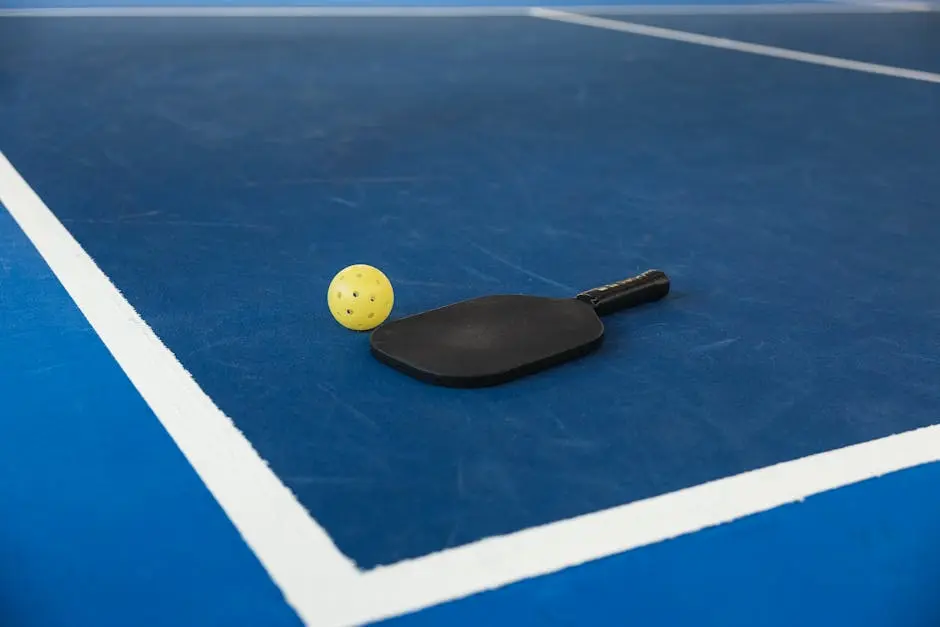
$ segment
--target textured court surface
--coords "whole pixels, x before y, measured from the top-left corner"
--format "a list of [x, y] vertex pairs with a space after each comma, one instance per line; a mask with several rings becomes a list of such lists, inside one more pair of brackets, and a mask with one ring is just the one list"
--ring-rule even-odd
[[[939, 423], [940, 391], [940, 206], [940, 86], [523, 17], [458, 19], [0, 19], [0, 149], [147, 323], [350, 560], [368, 569], [675, 491], [767, 466]], [[280, 625], [298, 621], [255, 560], [16, 225], [5, 213], [0, 220], [3, 353], [3, 498], [12, 505], [0, 539], [16, 570], [2, 579], [13, 625], [123, 624], [144, 605], [147, 624]], [[403, 624], [474, 624], [500, 617], [512, 624], [795, 624], [931, 625], [940, 614], [931, 593], [940, 581], [936, 466], [923, 466], [728, 525], [400, 619]], [[336, 270], [354, 261], [377, 264], [393, 279], [397, 316], [493, 291], [567, 295], [657, 266], [672, 275], [674, 294], [662, 303], [606, 319], [608, 340], [601, 353], [506, 387], [478, 391], [442, 390], [409, 380], [370, 359], [366, 338], [336, 326], [325, 306], [325, 288]], [[940, 72], [940, 16], [912, 15], [632, 16], [630, 21], [931, 72]], [[777, 608], [782, 597], [803, 598], [802, 607]]]

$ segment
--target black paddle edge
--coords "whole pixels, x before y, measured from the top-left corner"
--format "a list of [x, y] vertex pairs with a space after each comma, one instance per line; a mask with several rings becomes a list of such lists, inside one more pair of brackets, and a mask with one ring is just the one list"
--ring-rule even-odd
[[601, 333], [596, 339], [570, 350], [553, 355], [548, 358], [526, 364], [522, 366], [498, 373], [476, 377], [460, 377], [432, 374], [410, 366], [385, 354], [370, 343], [370, 349], [374, 357], [382, 363], [402, 373], [422, 382], [444, 387], [459, 389], [476, 389], [496, 386], [516, 380], [585, 356], [599, 348], [603, 342], [605, 333]]

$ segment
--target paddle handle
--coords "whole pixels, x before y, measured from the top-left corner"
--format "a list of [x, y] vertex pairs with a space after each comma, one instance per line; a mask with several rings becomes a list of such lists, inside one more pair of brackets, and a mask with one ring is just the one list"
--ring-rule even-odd
[[589, 290], [581, 293], [576, 298], [593, 306], [597, 315], [601, 316], [621, 310], [660, 300], [668, 294], [670, 289], [670, 281], [667, 275], [659, 270], [649, 270], [639, 275], [617, 282]]

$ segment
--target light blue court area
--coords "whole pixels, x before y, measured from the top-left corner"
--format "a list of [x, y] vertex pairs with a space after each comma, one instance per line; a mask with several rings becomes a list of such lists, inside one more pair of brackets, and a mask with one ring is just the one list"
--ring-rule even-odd
[[[0, 525], [0, 552], [6, 563], [0, 600], [14, 626], [154, 625], [644, 625], [928, 627], [940, 620], [937, 480], [940, 455], [940, 248], [940, 14], [918, 7], [807, 10], [641, 11], [536, 11], [497, 16], [0, 17], [0, 219], [1, 499], [10, 505]], [[661, 303], [606, 318], [607, 342], [595, 355], [505, 386], [454, 391], [418, 383], [380, 364], [368, 354], [368, 337], [337, 326], [326, 307], [326, 288], [336, 271], [354, 262], [380, 266], [396, 287], [394, 318], [491, 292], [566, 296], [655, 267], [668, 272], [674, 289]]]
[[212, 498], [29, 241], [5, 211], [0, 214], [0, 325], [3, 331], [0, 358], [0, 394], [5, 401], [0, 417], [0, 495], [4, 513], [0, 520], [0, 611], [4, 625], [97, 625], [101, 626], [246, 625], [294, 626], [300, 623]]

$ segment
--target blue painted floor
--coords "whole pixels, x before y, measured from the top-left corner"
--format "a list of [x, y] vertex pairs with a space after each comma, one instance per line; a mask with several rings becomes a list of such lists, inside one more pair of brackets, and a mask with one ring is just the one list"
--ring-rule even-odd
[[[940, 88], [930, 85], [530, 19], [396, 19], [338, 20], [0, 20], [0, 147], [153, 329], [347, 554], [364, 569], [628, 502], [936, 422], [940, 390], [940, 285], [932, 279], [939, 260]], [[495, 291], [566, 295], [656, 266], [669, 272], [675, 290], [663, 303], [608, 319], [605, 348], [588, 359], [501, 388], [464, 392], [427, 387], [379, 365], [368, 355], [367, 338], [336, 326], [325, 306], [325, 288], [336, 271], [353, 262], [373, 263], [387, 272], [396, 288], [396, 316]], [[912, 595], [913, 602], [871, 624], [918, 625], [922, 588], [938, 570], [932, 552], [914, 558], [898, 527], [922, 537], [938, 521], [928, 502], [908, 495], [936, 480], [929, 466], [829, 497], [784, 510], [577, 570], [547, 584], [538, 579], [408, 619], [456, 624], [450, 613], [498, 612], [507, 598], [516, 607], [562, 607], [578, 625], [577, 601], [613, 569], [628, 583], [667, 563], [707, 578], [709, 561], [735, 546], [721, 582], [773, 591], [773, 580], [753, 578], [748, 546], [795, 542], [793, 532], [838, 536], [845, 502], [867, 517], [872, 498], [887, 499], [886, 531], [874, 544], [849, 536], [838, 549], [815, 551], [821, 574], [850, 558], [903, 570], [897, 589], [874, 577], [841, 580], [837, 591]], [[179, 484], [199, 534], [231, 536], [224, 519], [214, 520], [199, 486], [73, 311], [64, 323], [38, 316], [35, 289], [56, 291], [48, 276], [3, 283], [8, 313], [0, 329], [36, 352], [37, 363], [5, 362], [11, 443], [19, 440], [17, 422], [34, 415], [38, 391], [60, 384], [64, 398], [103, 398], [87, 386], [115, 385], [114, 407], [139, 417], [128, 437], [147, 440]], [[649, 23], [929, 70], [936, 69], [936, 16], [643, 17]], [[58, 486], [43, 479], [72, 467], [65, 457], [39, 458], [6, 491], [53, 503]], [[121, 527], [113, 497], [138, 485], [134, 474], [111, 486], [102, 475], [75, 489]], [[244, 572], [243, 584], [271, 594], [249, 553], [222, 547], [225, 560], [203, 555], [215, 570]], [[107, 432], [110, 417], [90, 401], [75, 401], [63, 448], [90, 422]], [[38, 262], [7, 220], [3, 261], [34, 269]], [[66, 360], [94, 382], [63, 383], [45, 367], [63, 361], [58, 351], [97, 355]], [[10, 547], [40, 547], [49, 533], [26, 519]], [[618, 612], [601, 603], [590, 624], [617, 624]], [[711, 598], [704, 585], [676, 617]], [[274, 603], [270, 625], [293, 621]], [[670, 587], [641, 597], [667, 602]], [[654, 616], [653, 605], [640, 605], [637, 617]], [[543, 624], [534, 613], [513, 624]], [[888, 514], [911, 511], [908, 523]], [[30, 625], [29, 606], [15, 606]], [[825, 38], [830, 31], [863, 35]], [[88, 544], [73, 557], [88, 560]]]

